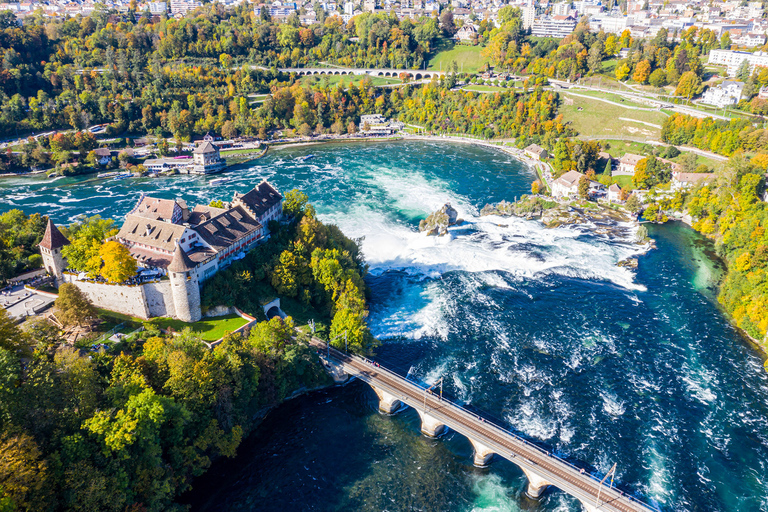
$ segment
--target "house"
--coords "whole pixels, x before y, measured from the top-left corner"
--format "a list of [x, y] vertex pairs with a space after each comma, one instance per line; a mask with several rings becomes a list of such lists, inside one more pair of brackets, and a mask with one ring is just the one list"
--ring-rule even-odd
[[203, 142], [195, 148], [193, 152], [192, 173], [197, 174], [210, 174], [220, 172], [226, 168], [226, 160], [221, 157], [219, 149], [216, 145], [212, 144], [212, 138], [208, 134]]
[[621, 202], [621, 197], [622, 189], [615, 183], [608, 187], [607, 194], [607, 198], [608, 202], [613, 203], [617, 203]]
[[97, 163], [103, 166], [109, 164], [111, 161], [111, 151], [106, 148], [98, 148], [93, 151], [97, 158]]
[[405, 124], [401, 122], [392, 120], [388, 120], [381, 114], [360, 115], [360, 131], [365, 134], [384, 135], [391, 135], [405, 128]]
[[727, 80], [718, 86], [707, 89], [702, 96], [701, 102], [722, 108], [727, 106], [736, 104], [741, 100], [744, 86], [744, 82]]
[[626, 153], [619, 161], [619, 165], [617, 170], [612, 175], [623, 175], [634, 176], [636, 166], [639, 161], [645, 158], [644, 156], [634, 154]]
[[761, 87], [758, 94], [758, 98], [763, 100], [768, 99], [768, 86], [764, 86], [762, 87]]
[[552, 182], [552, 194], [554, 198], [563, 197], [578, 196], [578, 188], [579, 180], [584, 175], [576, 171], [569, 171]]
[[678, 172], [673, 174], [671, 181], [671, 190], [680, 190], [693, 188], [699, 185], [709, 183], [715, 179], [715, 173], [688, 173]]
[[547, 151], [543, 148], [535, 144], [530, 144], [532, 145], [527, 146], [524, 150], [525, 155], [533, 159], [540, 160], [547, 159], [548, 155]]
[[454, 39], [461, 42], [470, 42], [477, 37], [477, 29], [473, 24], [469, 23], [465, 23], [456, 33], [454, 36]]
[[123, 245], [135, 260], [139, 269], [136, 275], [124, 283], [115, 284], [66, 271], [67, 263], [60, 250], [70, 242], [50, 222], [40, 247], [44, 265], [57, 283], [72, 282], [97, 306], [146, 319], [159, 316], [168, 316], [192, 323], [202, 318], [200, 288], [202, 283], [240, 258], [269, 235], [268, 222], [282, 218], [282, 196], [269, 182], [263, 181], [245, 194], [235, 193], [232, 200], [225, 209], [200, 204], [190, 211], [185, 201], [154, 198], [142, 195], [136, 205], [127, 215], [118, 233], [111, 239]]

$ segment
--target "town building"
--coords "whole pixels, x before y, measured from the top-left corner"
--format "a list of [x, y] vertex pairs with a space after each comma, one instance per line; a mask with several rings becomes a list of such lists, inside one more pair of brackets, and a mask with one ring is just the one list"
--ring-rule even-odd
[[708, 64], [725, 65], [727, 68], [727, 74], [732, 77], [736, 75], [741, 64], [745, 60], [749, 63], [750, 73], [753, 73], [756, 67], [768, 67], [768, 53], [761, 51], [753, 53], [741, 51], [737, 51], [713, 49], [709, 54]]
[[563, 38], [572, 33], [576, 26], [576, 19], [571, 16], [556, 15], [549, 17], [542, 17], [534, 21], [532, 29], [532, 35], [539, 37], [546, 37]]
[[127, 215], [118, 233], [112, 239], [125, 246], [136, 261], [139, 270], [136, 276], [123, 283], [113, 284], [69, 271], [61, 249], [70, 243], [50, 221], [40, 246], [45, 268], [56, 280], [57, 285], [66, 282], [74, 283], [96, 306], [145, 319], [160, 316], [172, 317], [187, 322], [197, 321], [202, 317], [200, 291], [201, 285], [219, 271], [227, 267], [269, 236], [268, 222], [282, 219], [282, 196], [268, 181], [263, 181], [245, 194], [235, 193], [231, 202], [220, 208], [200, 204], [190, 211], [184, 201], [154, 198], [142, 195], [136, 205]]
[[708, 88], [704, 93], [701, 100], [704, 103], [716, 106], [722, 108], [727, 106], [736, 104], [741, 100], [743, 90], [745, 85], [743, 82], [726, 80], [721, 84], [717, 86]]
[[193, 159], [191, 172], [195, 174], [211, 174], [220, 172], [226, 168], [226, 160], [221, 157], [219, 148], [212, 143], [213, 138], [207, 134], [203, 142], [194, 149], [193, 154]]
[[467, 23], [458, 30], [454, 36], [454, 39], [461, 42], [470, 42], [477, 37], [477, 30], [475, 26], [471, 23]]
[[360, 115], [360, 131], [365, 134], [384, 135], [391, 135], [401, 130], [405, 127], [404, 123], [397, 121], [389, 120], [380, 114]]
[[677, 190], [690, 189], [703, 184], [709, 183], [715, 179], [715, 173], [689, 173], [677, 172], [672, 174], [671, 184], [671, 188], [673, 191]]
[[634, 154], [626, 153], [619, 161], [619, 165], [617, 170], [611, 174], [616, 175], [621, 175], [634, 176], [637, 163], [646, 157]]

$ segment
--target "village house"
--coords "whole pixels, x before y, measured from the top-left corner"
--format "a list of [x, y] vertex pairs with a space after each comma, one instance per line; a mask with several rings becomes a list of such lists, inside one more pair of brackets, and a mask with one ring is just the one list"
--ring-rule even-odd
[[98, 148], [93, 150], [95, 155], [97, 158], [97, 163], [103, 166], [108, 165], [111, 161], [111, 151], [107, 148]]
[[607, 195], [606, 199], [611, 203], [621, 203], [621, 197], [622, 189], [615, 183], [609, 186], [607, 191]]
[[552, 182], [552, 194], [554, 198], [578, 196], [578, 184], [582, 174], [576, 171], [569, 171]]
[[708, 183], [715, 179], [715, 173], [692, 173], [676, 172], [672, 174], [671, 184], [671, 188], [673, 191], [693, 188], [699, 185]]
[[529, 157], [537, 160], [541, 160], [546, 159], [548, 155], [547, 151], [543, 148], [535, 144], [530, 144], [532, 145], [527, 146], [524, 150], [525, 155]]
[[636, 166], [639, 161], [645, 158], [644, 156], [628, 153], [626, 153], [619, 161], [619, 165], [617, 170], [612, 175], [623, 175], [634, 176]]
[[454, 36], [454, 39], [461, 42], [470, 42], [477, 37], [477, 30], [475, 26], [470, 23], [466, 23], [458, 30]]
[[40, 247], [45, 267], [59, 285], [64, 282], [75, 283], [96, 306], [145, 319], [160, 316], [172, 317], [187, 322], [197, 321], [202, 317], [200, 291], [202, 283], [232, 263], [269, 236], [268, 222], [282, 218], [282, 196], [268, 181], [263, 181], [245, 194], [235, 193], [232, 200], [223, 209], [200, 204], [190, 211], [185, 201], [154, 198], [142, 195], [136, 205], [127, 215], [118, 233], [112, 239], [125, 246], [135, 260], [139, 269], [136, 276], [123, 283], [113, 284], [68, 271], [61, 249], [70, 243], [50, 221]]

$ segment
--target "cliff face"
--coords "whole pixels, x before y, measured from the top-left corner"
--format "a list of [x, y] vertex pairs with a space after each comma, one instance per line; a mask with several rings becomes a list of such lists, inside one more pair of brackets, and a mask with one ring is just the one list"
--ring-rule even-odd
[[427, 219], [421, 221], [419, 225], [419, 231], [428, 233], [426, 235], [435, 235], [442, 236], [447, 233], [447, 228], [458, 223], [458, 213], [450, 204], [446, 204], [441, 208], [428, 216]]

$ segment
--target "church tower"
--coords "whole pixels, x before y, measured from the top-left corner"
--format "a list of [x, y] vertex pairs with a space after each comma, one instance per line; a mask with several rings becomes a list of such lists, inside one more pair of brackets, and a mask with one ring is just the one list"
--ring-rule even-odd
[[46, 230], [44, 236], [39, 245], [44, 266], [48, 273], [55, 278], [57, 287], [63, 282], [63, 271], [67, 266], [67, 262], [61, 252], [63, 247], [71, 243], [58, 229], [49, 218]]
[[167, 269], [170, 280], [175, 310], [177, 318], [185, 322], [195, 322], [201, 319], [201, 303], [198, 277], [195, 263], [191, 261], [181, 247], [177, 243], [173, 258]]

